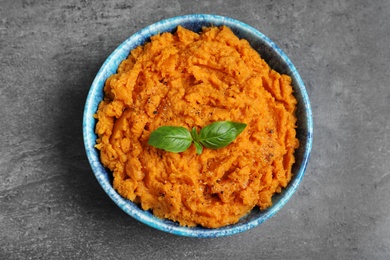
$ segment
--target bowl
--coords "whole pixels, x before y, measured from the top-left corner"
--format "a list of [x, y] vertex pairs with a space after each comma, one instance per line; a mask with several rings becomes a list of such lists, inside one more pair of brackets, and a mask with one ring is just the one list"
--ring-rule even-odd
[[[96, 76], [91, 86], [86, 101], [83, 118], [83, 136], [86, 153], [96, 179], [107, 194], [122, 210], [135, 219], [153, 228], [173, 234], [182, 236], [203, 238], [204, 237], [219, 237], [231, 235], [246, 231], [260, 225], [279, 211], [292, 196], [297, 189], [304, 175], [311, 151], [313, 126], [311, 109], [309, 99], [303, 82], [296, 68], [290, 60], [276, 44], [263, 34], [249, 25], [231, 18], [221, 16], [204, 14], [194, 14], [175, 17], [157, 22], [137, 32], [116, 48], [103, 64]], [[97, 112], [98, 105], [103, 98], [103, 89], [106, 79], [111, 75], [117, 72], [118, 65], [126, 58], [131, 50], [149, 40], [150, 36], [167, 31], [173, 32], [179, 25], [197, 32], [203, 27], [227, 25], [240, 38], [248, 40], [252, 47], [259, 52], [263, 59], [276, 71], [291, 76], [295, 96], [298, 101], [296, 114], [297, 118], [297, 137], [300, 142], [300, 148], [295, 151], [296, 161], [292, 168], [293, 175], [289, 184], [281, 193], [273, 195], [273, 206], [265, 210], [254, 209], [236, 224], [214, 229], [198, 227], [183, 227], [172, 221], [155, 217], [151, 212], [142, 210], [137, 204], [123, 198], [112, 187], [112, 173], [101, 164], [98, 151], [94, 148], [96, 140], [95, 128], [96, 122], [93, 116]]]

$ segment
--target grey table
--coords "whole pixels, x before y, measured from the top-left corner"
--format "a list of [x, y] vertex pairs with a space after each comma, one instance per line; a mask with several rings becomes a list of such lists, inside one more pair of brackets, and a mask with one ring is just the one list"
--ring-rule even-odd
[[[1, 0], [0, 5], [0, 254], [1, 259], [262, 259], [390, 259], [390, 4], [388, 0], [364, 1], [306, 1], [234, 1], [156, 1], [63, 1]], [[312, 103], [315, 133], [311, 160], [303, 181], [291, 200], [275, 216], [255, 229], [229, 237], [213, 239], [197, 239], [181, 237], [160, 232], [136, 221], [120, 210], [105, 194], [97, 182], [89, 166], [84, 152], [81, 130], [82, 113], [87, 93], [94, 76], [107, 56], [124, 40], [143, 27], [161, 19], [189, 13], [211, 13], [228, 16], [242, 21], [258, 29], [278, 44], [296, 65], [305, 83]]]

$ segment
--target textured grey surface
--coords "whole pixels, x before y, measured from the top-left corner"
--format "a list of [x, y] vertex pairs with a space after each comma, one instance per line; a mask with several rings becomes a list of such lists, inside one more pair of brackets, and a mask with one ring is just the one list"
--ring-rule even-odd
[[[177, 1], [61, 1], [3, 0], [0, 4], [0, 178], [0, 259], [250, 259], [390, 259], [390, 48], [390, 4], [389, 0], [367, 1], [287, 1]], [[111, 202], [95, 180], [84, 153], [81, 132], [82, 112], [88, 89], [99, 67], [112, 50], [134, 32], [160, 19], [189, 13], [211, 13], [228, 16], [252, 25], [276, 42], [293, 61], [306, 84], [313, 108], [315, 132], [313, 150], [307, 173], [297, 192], [281, 211], [258, 228], [230, 237], [214, 239], [194, 239], [175, 236], [154, 230], [130, 218]]]

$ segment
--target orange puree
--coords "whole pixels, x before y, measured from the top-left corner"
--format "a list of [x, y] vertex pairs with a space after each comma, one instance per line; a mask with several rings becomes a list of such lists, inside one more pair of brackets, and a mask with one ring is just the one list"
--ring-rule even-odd
[[[292, 93], [291, 78], [272, 70], [246, 40], [238, 39], [228, 27], [205, 27], [201, 33], [196, 33], [179, 26], [175, 33], [163, 33], [152, 37], [149, 42], [132, 50], [128, 58], [120, 64], [118, 72], [107, 80], [104, 88], [105, 98], [100, 104], [96, 116], [97, 149], [99, 149], [102, 163], [114, 173], [113, 187], [124, 197], [138, 204], [145, 210], [151, 210], [155, 216], [179, 222], [183, 226], [201, 226], [215, 228], [235, 223], [257, 206], [264, 209], [272, 205], [272, 196], [288, 184], [291, 178], [291, 169], [294, 162], [294, 151], [299, 145], [296, 135], [296, 118], [294, 114], [297, 102]], [[161, 126], [183, 126], [190, 130], [195, 126], [199, 129], [214, 122], [226, 120], [247, 123], [245, 130], [227, 147], [215, 150], [205, 148], [200, 156], [193, 145], [183, 153], [167, 152], [148, 145], [148, 139], [152, 131]]]

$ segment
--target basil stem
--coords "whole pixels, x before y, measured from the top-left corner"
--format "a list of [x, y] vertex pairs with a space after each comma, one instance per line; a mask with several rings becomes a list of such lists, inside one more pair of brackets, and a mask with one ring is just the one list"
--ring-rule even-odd
[[203, 149], [203, 147], [199, 141], [199, 137], [198, 133], [195, 126], [194, 128], [193, 126], [191, 133], [191, 135], [193, 139], [194, 144], [196, 148], [197, 153], [198, 155], [202, 153]]

